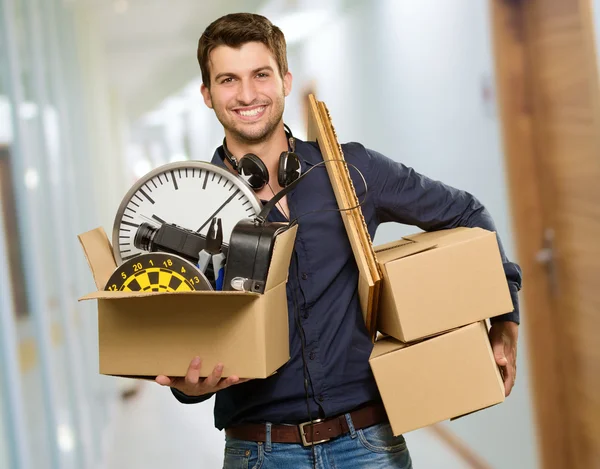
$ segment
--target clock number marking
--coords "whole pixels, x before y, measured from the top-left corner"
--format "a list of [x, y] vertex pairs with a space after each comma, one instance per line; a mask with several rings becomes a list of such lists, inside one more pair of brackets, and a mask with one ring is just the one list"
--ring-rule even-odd
[[155, 201], [142, 189], [140, 189], [140, 192], [153, 204], [155, 204]]
[[178, 185], [176, 181], [175, 176], [173, 171], [171, 171], [172, 181], [174, 185], [176, 191], [177, 189], [178, 191]]
[[208, 171], [205, 172], [205, 177], [203, 185], [203, 190], [207, 189], [206, 188], [208, 177]]
[[152, 219], [153, 219], [157, 221], [162, 224], [166, 224], [166, 221], [162, 219], [154, 214], [152, 215]]
[[137, 224], [125, 221], [122, 221], [122, 224], [130, 226], [135, 228], [139, 228], [139, 225]]

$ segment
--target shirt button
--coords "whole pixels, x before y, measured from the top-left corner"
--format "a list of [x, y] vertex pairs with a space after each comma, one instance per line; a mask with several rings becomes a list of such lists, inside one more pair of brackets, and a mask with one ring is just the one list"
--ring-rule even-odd
[[310, 360], [314, 360], [315, 359], [315, 355], [314, 351], [311, 351], [309, 355]]
[[308, 274], [304, 272], [305, 273], [302, 273], [301, 277], [303, 280], [307, 280], [308, 278]]
[[322, 402], [324, 401], [324, 397], [321, 393], [318, 397], [318, 399], [321, 403]]

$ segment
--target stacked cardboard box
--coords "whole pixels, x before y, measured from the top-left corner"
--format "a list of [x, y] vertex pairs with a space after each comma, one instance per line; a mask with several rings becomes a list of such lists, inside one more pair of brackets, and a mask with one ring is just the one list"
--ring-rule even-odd
[[512, 311], [513, 307], [504, 272], [495, 233], [476, 228], [459, 228], [448, 230], [416, 234], [376, 248], [377, 256], [384, 273], [384, 277], [378, 314], [378, 330], [388, 337], [375, 343], [370, 363], [393, 429], [396, 435], [491, 406], [504, 401], [504, 386], [490, 346], [485, 319]]

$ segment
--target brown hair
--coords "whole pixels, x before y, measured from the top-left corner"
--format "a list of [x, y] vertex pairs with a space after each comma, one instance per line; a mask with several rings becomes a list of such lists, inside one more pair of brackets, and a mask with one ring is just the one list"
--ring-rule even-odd
[[276, 61], [282, 78], [288, 71], [285, 37], [281, 30], [270, 22], [266, 17], [257, 14], [245, 13], [236, 13], [223, 16], [209, 25], [199, 39], [197, 56], [201, 71], [203, 84], [210, 89], [210, 80], [209, 57], [211, 52], [217, 47], [223, 45], [234, 48], [238, 48], [249, 42], [259, 42], [264, 44], [273, 55]]

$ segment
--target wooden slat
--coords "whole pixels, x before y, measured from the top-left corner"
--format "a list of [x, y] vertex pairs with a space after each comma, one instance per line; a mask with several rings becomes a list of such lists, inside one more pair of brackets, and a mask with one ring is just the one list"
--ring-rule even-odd
[[459, 458], [465, 463], [465, 469], [493, 469], [473, 448], [468, 445], [453, 432], [440, 423], [427, 428], [438, 438]]
[[327, 170], [336, 198], [344, 224], [346, 229], [359, 270], [359, 283], [358, 288], [364, 320], [373, 342], [376, 335], [376, 317], [382, 273], [378, 264], [371, 240], [347, 166], [344, 162], [344, 157], [342, 149], [331, 121], [331, 117], [325, 104], [316, 100], [315, 95], [309, 94], [309, 111], [308, 140], [317, 141], [326, 165]]

